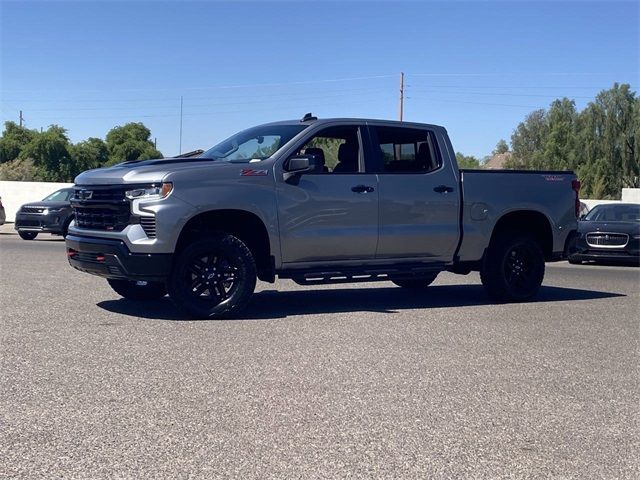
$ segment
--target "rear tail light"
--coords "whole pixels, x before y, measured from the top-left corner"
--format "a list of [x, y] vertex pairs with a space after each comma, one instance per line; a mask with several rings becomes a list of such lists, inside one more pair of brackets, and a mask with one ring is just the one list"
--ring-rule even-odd
[[581, 186], [581, 182], [579, 180], [575, 179], [571, 181], [571, 185], [572, 189], [575, 193], [575, 214], [576, 218], [580, 218], [580, 203], [579, 194]]

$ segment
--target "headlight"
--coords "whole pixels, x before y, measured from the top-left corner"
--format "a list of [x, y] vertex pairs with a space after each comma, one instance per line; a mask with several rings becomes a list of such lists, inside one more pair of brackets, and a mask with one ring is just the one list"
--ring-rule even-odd
[[126, 198], [131, 199], [149, 198], [150, 199], [161, 199], [166, 197], [170, 194], [173, 189], [173, 184], [169, 182], [166, 182], [161, 184], [155, 185], [150, 186], [152, 187], [140, 188], [126, 191], [125, 194]]
[[45, 208], [42, 213], [43, 215], [47, 215], [51, 213], [57, 213], [63, 210], [63, 208]]

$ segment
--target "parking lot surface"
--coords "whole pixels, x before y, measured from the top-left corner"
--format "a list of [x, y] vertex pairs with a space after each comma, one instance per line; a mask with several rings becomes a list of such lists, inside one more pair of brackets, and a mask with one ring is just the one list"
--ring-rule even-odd
[[385, 283], [302, 288], [288, 281], [260, 285], [243, 320], [186, 321], [167, 299], [141, 304], [119, 298], [102, 279], [77, 272], [68, 266], [62, 240], [46, 235], [24, 242], [6, 225], [0, 228], [0, 478], [329, 478], [358, 477], [395, 478], [639, 478], [639, 354], [640, 268], [548, 264], [545, 284], [536, 302], [495, 306], [486, 298], [477, 275], [459, 276], [444, 274], [424, 292], [413, 293]]

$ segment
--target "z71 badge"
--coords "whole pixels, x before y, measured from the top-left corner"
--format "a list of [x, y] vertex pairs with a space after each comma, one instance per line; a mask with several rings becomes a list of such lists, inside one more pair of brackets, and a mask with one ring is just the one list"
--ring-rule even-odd
[[264, 169], [265, 170], [257, 170], [249, 168], [241, 169], [240, 176], [267, 176], [268, 174], [268, 170]]

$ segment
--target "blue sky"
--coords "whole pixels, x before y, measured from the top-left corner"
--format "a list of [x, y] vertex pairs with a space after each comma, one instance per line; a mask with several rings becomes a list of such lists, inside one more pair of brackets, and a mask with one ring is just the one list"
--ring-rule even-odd
[[508, 140], [515, 126], [532, 110], [546, 107], [555, 97], [574, 97], [579, 108], [614, 82], [625, 82], [639, 88], [639, 2], [325, 2], [85, 2], [2, 2], [1, 7], [1, 121], [16, 120], [21, 108], [29, 128], [40, 128], [55, 123], [66, 127], [73, 142], [92, 136], [103, 137], [112, 126], [140, 120], [149, 127], [164, 155], [176, 154], [179, 148], [180, 96], [184, 97], [182, 151], [206, 148], [242, 128], [268, 121], [300, 117], [309, 110], [321, 117], [346, 116], [396, 119], [397, 115], [399, 72], [406, 72], [405, 120], [445, 125], [457, 150], [480, 157], [489, 154], [500, 137]]

